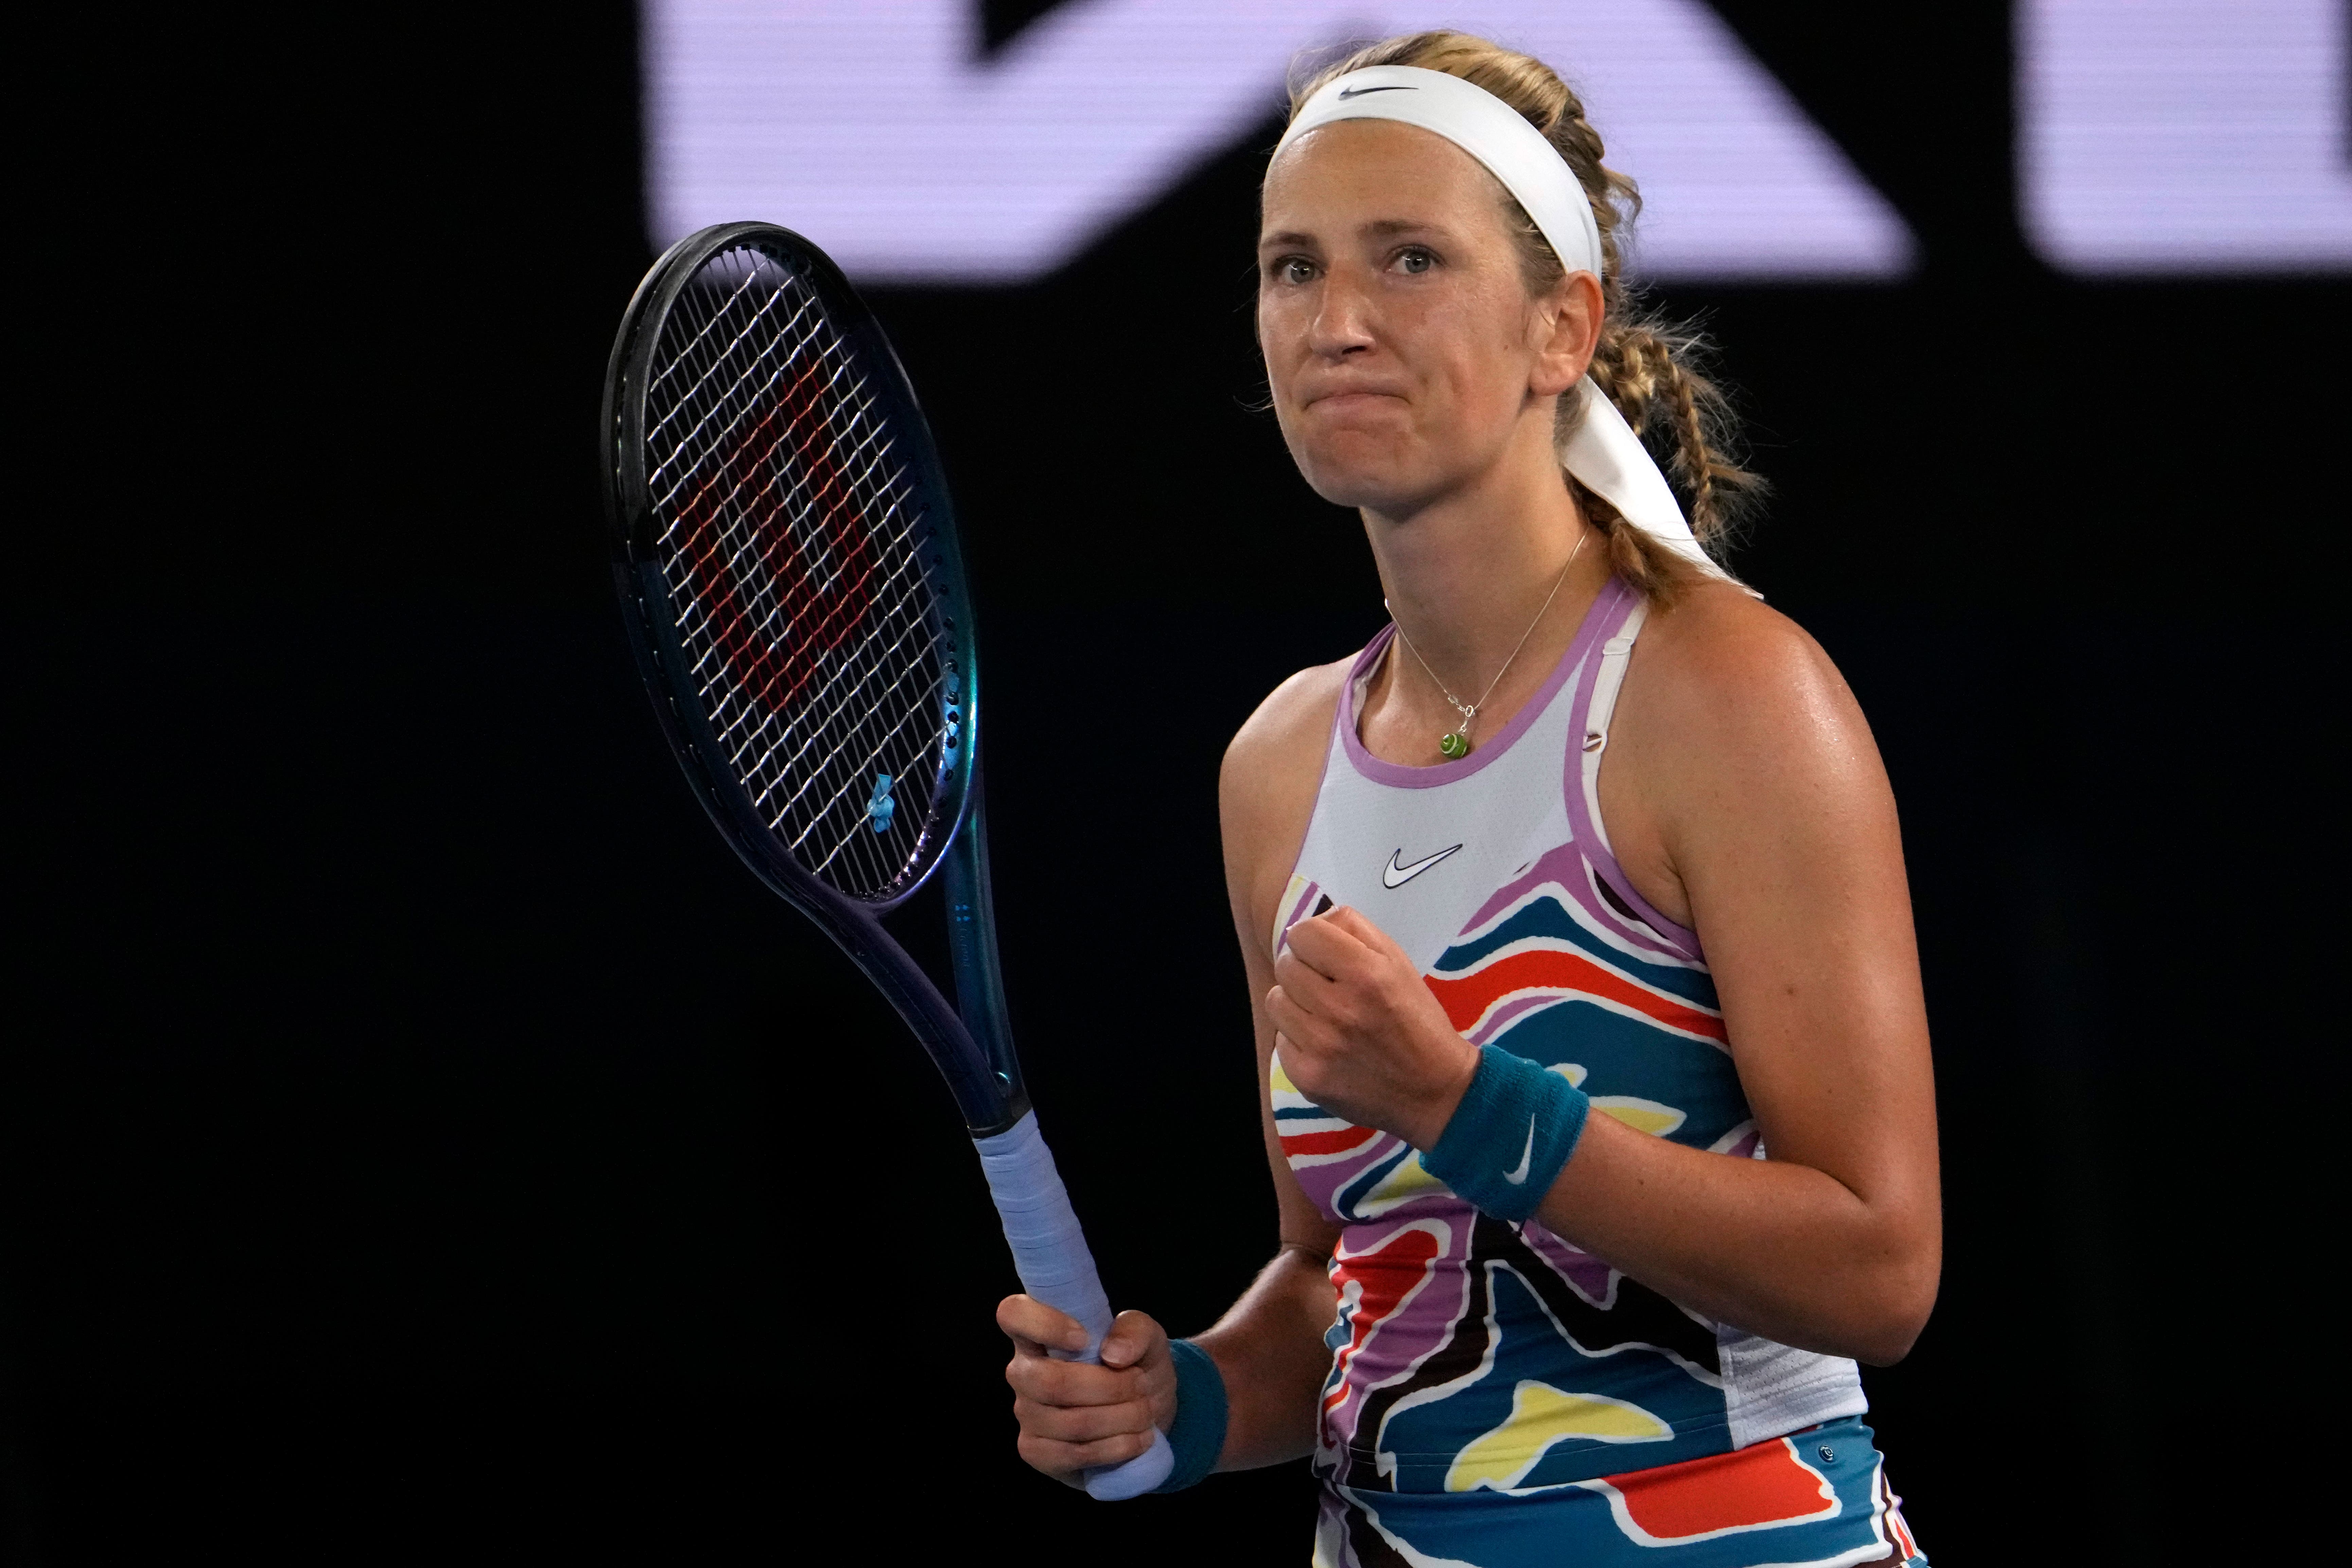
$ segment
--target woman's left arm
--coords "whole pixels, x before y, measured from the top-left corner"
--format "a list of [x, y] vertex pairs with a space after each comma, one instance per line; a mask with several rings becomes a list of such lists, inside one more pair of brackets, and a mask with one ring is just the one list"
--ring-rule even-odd
[[[1770, 1157], [1738, 1160], [1664, 1142], [1594, 1114], [1537, 1214], [1545, 1227], [1694, 1310], [1789, 1344], [1885, 1364], [1906, 1353], [1932, 1308], [1940, 1266], [1940, 1221], [1932, 1074], [1897, 822], [1885, 773], [1858, 707], [1825, 657], [1800, 629], [1763, 607], [1707, 589], [1653, 624], [1637, 647], [1601, 781], [1611, 839], [1637, 893], [1700, 934], [1721, 1000], [1735, 1062]], [[1287, 1071], [1312, 1099], [1429, 1149], [1444, 1131], [1477, 1063], [1401, 952], [1357, 912], [1338, 910], [1295, 929], [1270, 1001]]]

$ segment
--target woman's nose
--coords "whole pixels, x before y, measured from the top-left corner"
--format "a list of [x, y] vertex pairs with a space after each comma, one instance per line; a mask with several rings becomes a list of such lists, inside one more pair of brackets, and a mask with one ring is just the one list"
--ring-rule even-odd
[[1337, 269], [1325, 279], [1309, 328], [1308, 347], [1318, 355], [1336, 358], [1370, 348], [1372, 341], [1370, 330], [1371, 303], [1361, 285]]

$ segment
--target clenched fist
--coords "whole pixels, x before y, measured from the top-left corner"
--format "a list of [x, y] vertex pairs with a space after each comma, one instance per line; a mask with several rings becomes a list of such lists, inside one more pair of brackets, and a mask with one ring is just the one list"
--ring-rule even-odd
[[1454, 1028], [1412, 963], [1391, 939], [1360, 912], [1343, 905], [1291, 927], [1265, 1002], [1285, 1070], [1301, 1093], [1338, 1117], [1396, 1134], [1423, 1151], [1434, 1145], [1478, 1068], [1479, 1053]]
[[1167, 1334], [1150, 1316], [1134, 1310], [1120, 1313], [1101, 1346], [1101, 1365], [1052, 1359], [1048, 1351], [1083, 1352], [1087, 1332], [1074, 1319], [1025, 1295], [1014, 1295], [999, 1303], [997, 1321], [1014, 1347], [1005, 1375], [1015, 1394], [1014, 1412], [1021, 1430], [1016, 1447], [1024, 1462], [1071, 1487], [1084, 1486], [1085, 1471], [1133, 1459], [1150, 1447], [1152, 1431], [1173, 1426], [1178, 1389]]

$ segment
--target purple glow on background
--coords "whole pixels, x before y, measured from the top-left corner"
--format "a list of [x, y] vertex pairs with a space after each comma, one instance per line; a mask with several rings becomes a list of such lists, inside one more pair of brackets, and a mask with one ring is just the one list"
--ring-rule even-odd
[[1286, 63], [1303, 47], [1446, 24], [1473, 28], [1555, 62], [1582, 89], [1614, 165], [1634, 175], [1646, 197], [1633, 264], [1652, 279], [1895, 278], [1911, 268], [1915, 247], [1903, 220], [1699, 0], [1475, 0], [1471, 8], [1364, 0], [1078, 0], [1045, 15], [991, 59], [981, 58], [977, 6], [967, 0], [648, 0], [646, 11], [649, 223], [657, 245], [713, 222], [757, 216], [804, 232], [861, 279], [1008, 283], [1048, 273], [1278, 110]]
[[2352, 262], [2352, 161], [2347, 161], [2346, 16], [2344, 0], [2019, 0], [2018, 34], [2021, 207], [2034, 247], [2055, 266], [2085, 274], [2340, 270]]

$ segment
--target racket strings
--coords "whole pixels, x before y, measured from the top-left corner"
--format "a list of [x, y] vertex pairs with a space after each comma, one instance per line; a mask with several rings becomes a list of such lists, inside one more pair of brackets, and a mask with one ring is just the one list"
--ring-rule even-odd
[[[868, 485], [860, 483], [861, 475], [842, 475], [836, 467], [835, 472], [824, 476], [822, 481], [823, 493], [811, 498], [818, 503], [816, 514], [834, 525], [825, 531], [833, 536], [826, 542], [846, 548], [830, 552], [843, 563], [831, 576], [836, 580], [814, 584], [821, 603], [826, 603], [826, 608], [813, 626], [803, 628], [803, 638], [824, 647], [835, 646], [845, 630], [853, 629], [840, 624], [863, 605], [856, 596], [841, 594], [838, 578], [851, 571], [858, 573], [858, 580], [851, 587], [863, 587], [872, 570], [872, 563], [854, 531], [845, 531], [839, 524], [843, 498], [835, 492], [845, 489], [855, 491], [867, 489]], [[793, 391], [799, 395], [790, 398], [782, 412], [789, 416], [804, 416], [814, 397], [843, 390], [839, 384], [845, 366], [829, 366], [822, 376], [803, 375]], [[842, 774], [832, 792], [821, 802], [813, 820], [798, 834], [792, 836], [795, 847], [806, 852], [811, 833], [824, 826], [825, 808], [837, 805], [849, 799], [855, 787], [863, 782], [858, 770], [827, 769], [826, 773]], [[875, 743], [867, 715], [861, 708], [856, 713], [856, 730], [868, 731], [856, 737], [866, 742], [862, 762], [871, 763], [885, 748]], [[844, 850], [853, 846], [864, 851], [870, 837], [864, 842], [856, 835], [836, 835], [834, 848], [820, 859], [819, 864], [829, 869]], [[746, 497], [739, 485], [727, 500], [739, 506], [747, 503], [755, 508], [772, 504], [772, 483]], [[794, 815], [790, 808], [803, 805], [811, 785], [818, 781], [816, 776], [803, 777], [784, 804], [786, 810], [780, 812], [772, 811], [772, 820]], [[795, 455], [806, 464], [816, 455], [808, 450], [828, 433], [812, 432], [809, 438], [795, 442]], [[828, 711], [819, 714], [817, 728], [821, 731], [829, 723], [837, 726], [847, 703], [835, 701]], [[756, 694], [761, 700], [755, 705], [772, 719], [776, 710], [774, 705], [775, 692], [772, 689], [761, 690]], [[874, 863], [876, 858], [869, 850], [853, 856], [869, 874], [887, 869]], [[809, 743], [804, 742], [791, 758], [784, 759], [786, 766], [784, 783], [792, 778], [791, 763], [804, 762]], [[742, 737], [730, 737], [738, 742], [733, 748], [739, 766], [747, 749]], [[855, 441], [862, 435], [854, 427], [865, 421], [854, 415], [848, 422], [851, 427], [848, 439]], [[807, 423], [803, 417], [789, 419], [785, 428], [806, 430]], [[788, 559], [782, 563], [768, 562], [772, 569], [780, 564], [784, 568], [778, 575], [787, 575], [796, 563]], [[740, 350], [751, 331], [738, 332], [730, 349]], [[760, 792], [772, 809], [776, 804], [772, 788]], [[808, 670], [793, 670], [795, 687], [806, 679]], [[887, 653], [901, 651], [905, 640], [902, 637]], [[850, 699], [872, 696], [869, 691], [850, 692]], [[728, 400], [742, 406], [740, 384], [736, 395]], [[838, 685], [839, 676], [851, 671], [835, 670], [835, 679], [827, 686]], [[830, 432], [833, 440], [841, 441], [842, 432]], [[758, 542], [773, 547], [775, 541], [770, 538]], [[769, 418], [772, 422], [779, 411], [771, 409]], [[726, 434], [738, 437], [738, 432], [731, 430]], [[871, 668], [857, 673], [871, 675]], [[814, 477], [804, 472], [803, 480]], [[791, 606], [780, 604], [779, 611]], [[905, 717], [911, 719], [916, 715], [911, 711]], [[884, 737], [885, 742], [898, 736]], [[772, 479], [775, 469], [771, 466]]]
[[646, 407], [648, 487], [687, 660], [727, 759], [765, 819], [803, 866], [854, 897], [886, 897], [919, 856], [929, 830], [950, 690], [948, 644], [929, 579], [921, 564], [925, 520], [876, 388], [807, 279], [759, 251], [737, 249], [707, 262], [673, 307], [648, 376]]
[[[727, 737], [735, 764], [742, 770], [771, 820], [802, 855], [809, 855], [812, 837], [831, 828], [832, 847], [816, 856], [811, 869], [833, 870], [847, 850], [851, 864], [842, 868], [851, 884], [869, 886], [887, 881], [895, 867], [882, 860], [872, 835], [839, 831], [842, 815], [856, 822], [866, 786], [886, 770], [873, 766], [896, 741], [903, 742], [911, 722], [921, 716], [919, 709], [908, 709], [892, 732], [877, 737], [872, 725], [874, 660], [841, 664], [833, 670], [818, 698], [832, 699], [795, 728], [813, 731], [767, 768], [745, 764], [761, 750], [777, 751], [791, 745], [792, 736], [775, 734], [781, 716], [774, 685], [786, 678], [793, 689], [783, 695], [796, 696], [811, 673], [804, 668], [768, 673], [767, 682], [742, 709], [760, 717], [754, 733], [730, 732]], [[812, 584], [825, 609], [812, 625], [801, 628], [804, 639], [828, 648], [836, 646], [842, 635], [856, 628], [840, 624], [862, 607], [856, 597], [843, 595], [838, 578], [854, 570], [859, 575], [850, 587], [865, 588], [873, 565], [855, 539], [846, 540], [848, 558], [829, 580]], [[846, 715], [850, 739], [858, 754], [852, 765], [804, 772], [812, 747], [843, 730]], [[728, 500], [758, 507], [773, 503], [767, 486], [747, 497], [739, 489]], [[887, 657], [904, 654], [908, 639], [903, 636], [880, 651]], [[811, 805], [811, 788], [829, 779], [835, 786]], [[793, 608], [789, 596], [772, 608], [771, 621]], [[824, 516], [840, 504], [837, 497], [821, 496], [815, 500], [835, 503], [819, 513]], [[856, 688], [845, 693], [837, 690], [845, 677], [856, 681]], [[705, 659], [701, 672], [709, 690], [711, 660]], [[791, 793], [779, 802], [777, 790], [790, 784]], [[794, 817], [803, 822], [799, 832], [791, 831]], [[739, 715], [728, 729], [740, 732]], [[793, 563], [787, 561], [779, 575], [787, 575]], [[728, 564], [740, 571], [740, 559]], [[772, 635], [772, 626], [761, 628]]]
[[[756, 304], [729, 343], [707, 346], [705, 340], [730, 316], [745, 293], [758, 281], [758, 272], [747, 268], [728, 300], [719, 304], [688, 341], [680, 345], [667, 365], [654, 376], [647, 387], [648, 400], [666, 400], [669, 411], [647, 433], [648, 444], [660, 445], [667, 428], [679, 414], [696, 407], [694, 398], [720, 370], [742, 365], [731, 357], [742, 342], [786, 296], [773, 291]], [[702, 403], [704, 423], [731, 406], [740, 413], [746, 405], [713, 400]], [[702, 373], [690, 386], [670, 387], [665, 384], [682, 369], [690, 370], [699, 365]], [[670, 446], [674, 453], [692, 450], [688, 443], [702, 433], [698, 427]], [[649, 487], [660, 484], [659, 470], [648, 474]], [[803, 312], [814, 308], [813, 299], [801, 304]], [[795, 321], [782, 329], [788, 332], [799, 324]]]

